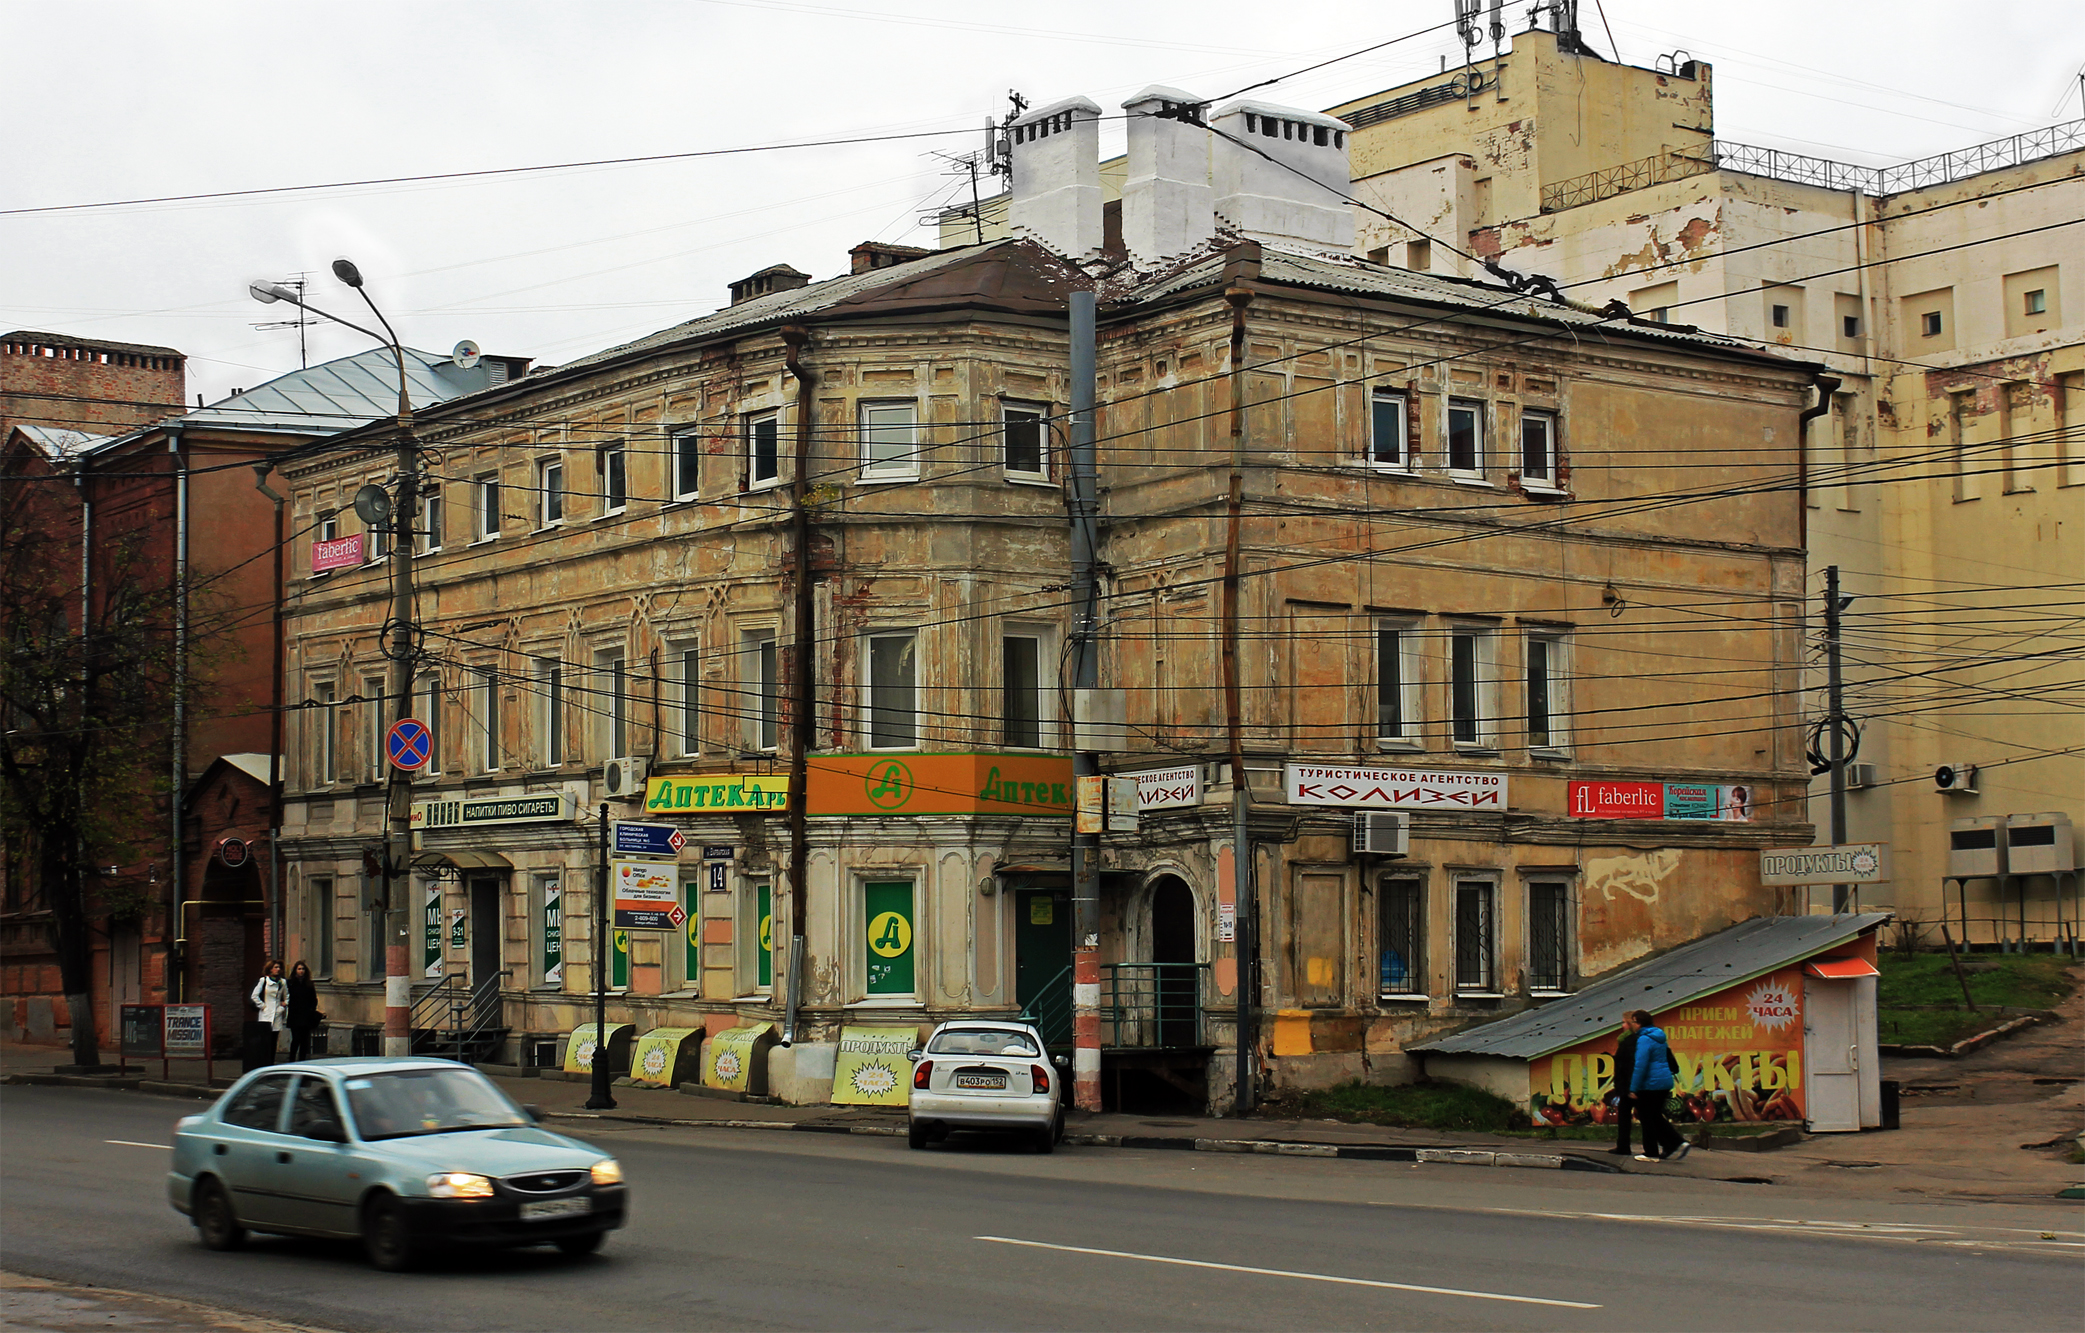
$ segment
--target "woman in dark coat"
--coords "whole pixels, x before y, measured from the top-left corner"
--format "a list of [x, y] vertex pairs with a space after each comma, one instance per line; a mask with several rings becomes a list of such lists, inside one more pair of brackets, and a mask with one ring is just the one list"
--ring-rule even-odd
[[319, 1023], [318, 998], [308, 965], [300, 960], [293, 966], [288, 982], [287, 1022], [291, 1035], [288, 1059], [294, 1061], [310, 1059], [312, 1032]]

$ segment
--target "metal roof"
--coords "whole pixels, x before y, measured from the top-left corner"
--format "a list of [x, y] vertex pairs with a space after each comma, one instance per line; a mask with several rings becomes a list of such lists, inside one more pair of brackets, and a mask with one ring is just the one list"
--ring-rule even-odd
[[[398, 404], [398, 365], [389, 348], [378, 347], [280, 376], [257, 387], [179, 416], [173, 423], [183, 428], [207, 427], [326, 436], [396, 415]], [[406, 377], [411, 403], [418, 410], [484, 387], [488, 379], [481, 371], [460, 372], [450, 357], [405, 348]]]
[[1659, 1013], [1837, 946], [1889, 921], [1888, 912], [1844, 915], [1756, 918], [1679, 948], [1589, 986], [1575, 994], [1473, 1029], [1407, 1048], [1410, 1053], [1486, 1055], [1530, 1060], [1619, 1029], [1622, 1012], [1639, 1008]]
[[52, 462], [62, 462], [91, 451], [117, 437], [89, 433], [69, 428], [17, 424], [11, 429], [19, 432]]

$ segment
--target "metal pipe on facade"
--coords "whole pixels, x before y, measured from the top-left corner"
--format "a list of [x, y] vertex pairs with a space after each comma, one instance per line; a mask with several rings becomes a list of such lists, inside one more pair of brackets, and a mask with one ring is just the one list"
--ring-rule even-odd
[[610, 807], [604, 800], [598, 808], [597, 855], [595, 870], [593, 971], [594, 991], [594, 1032], [595, 1048], [590, 1068], [590, 1096], [584, 1105], [587, 1110], [613, 1109], [618, 1105], [611, 1092], [612, 1072], [605, 1020], [605, 998], [613, 952], [608, 900], [610, 887], [609, 854]]
[[[269, 879], [271, 954], [283, 957], [287, 952], [285, 899], [281, 888], [282, 860], [280, 845], [284, 798], [284, 774], [282, 769], [285, 735], [285, 497], [266, 485], [267, 474], [273, 469], [273, 463], [255, 464], [256, 488], [274, 504], [274, 521], [271, 746], [269, 769], [270, 803], [270, 852]], [[332, 911], [330, 903], [323, 910]]]
[[172, 666], [172, 722], [170, 747], [169, 840], [169, 892], [177, 922], [175, 946], [169, 964], [178, 999], [186, 1000], [186, 920], [178, 908], [185, 879], [184, 831], [187, 738], [186, 691], [188, 639], [189, 471], [178, 429], [168, 430], [168, 449], [174, 464], [175, 539], [173, 583], [175, 621]]
[[1798, 491], [1801, 502], [1798, 509], [1799, 531], [1799, 544], [1807, 549], [1809, 478], [1807, 431], [1809, 423], [1830, 411], [1834, 392], [1843, 384], [1840, 378], [1817, 371], [1812, 378], [1812, 385], [1817, 395], [1817, 402], [1802, 410], [1798, 416], [1797, 460], [1798, 466]]
[[814, 379], [800, 359], [810, 340], [809, 329], [791, 324], [781, 330], [785, 351], [785, 367], [797, 383], [796, 448], [790, 489], [792, 541], [791, 554], [793, 617], [791, 656], [792, 693], [789, 797], [786, 811], [790, 838], [789, 878], [790, 908], [786, 1006], [782, 1045], [795, 1043], [801, 1002], [801, 960], [808, 910], [808, 753], [815, 743], [815, 656], [811, 537], [807, 492], [813, 456]]
[[1257, 916], [1248, 825], [1249, 783], [1244, 759], [1239, 644], [1242, 567], [1242, 496], [1246, 438], [1246, 390], [1244, 364], [1248, 348], [1246, 313], [1254, 294], [1246, 284], [1258, 278], [1261, 255], [1257, 243], [1241, 245], [1226, 268], [1224, 298], [1231, 308], [1229, 432], [1232, 448], [1226, 507], [1226, 542], [1222, 592], [1221, 654], [1232, 795], [1233, 898], [1236, 916], [1236, 1115], [1248, 1114], [1255, 1106], [1257, 1090]]
[[[1841, 669], [1841, 603], [1839, 566], [1827, 567], [1825, 602], [1827, 664], [1827, 712], [1826, 725], [1828, 734], [1830, 833], [1832, 846], [1844, 845], [1847, 837], [1845, 769], [1845, 740]], [[1832, 889], [1834, 916], [1848, 909], [1849, 886], [1837, 883]]]
[[[1089, 286], [1069, 294], [1069, 351], [1072, 596], [1075, 701], [1098, 687], [1097, 463], [1094, 422], [1096, 391], [1096, 294]], [[1074, 829], [1071, 850], [1073, 915], [1073, 1088], [1076, 1105], [1088, 1111], [1102, 1110], [1101, 1071], [1099, 932], [1100, 834], [1079, 832]], [[1099, 754], [1086, 748], [1084, 736], [1075, 738], [1074, 781], [1099, 774]], [[1086, 721], [1074, 713], [1075, 732]]]

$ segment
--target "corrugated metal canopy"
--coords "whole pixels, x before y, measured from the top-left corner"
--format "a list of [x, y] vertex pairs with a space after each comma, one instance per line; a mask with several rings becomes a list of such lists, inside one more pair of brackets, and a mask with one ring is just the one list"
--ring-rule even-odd
[[1503, 1020], [1408, 1048], [1411, 1053], [1484, 1055], [1533, 1059], [1619, 1029], [1623, 1012], [1638, 1009], [1661, 1012], [1836, 947], [1890, 920], [1888, 912], [1850, 915], [1756, 918], [1695, 942], [1596, 983], [1575, 994]]

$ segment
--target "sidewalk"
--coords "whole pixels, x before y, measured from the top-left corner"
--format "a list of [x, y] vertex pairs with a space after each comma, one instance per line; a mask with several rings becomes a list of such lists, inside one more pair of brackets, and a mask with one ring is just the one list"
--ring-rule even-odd
[[[2059, 1009], [2066, 1021], [2033, 1028], [1961, 1059], [1891, 1061], [1883, 1073], [1902, 1082], [1906, 1092], [1899, 1131], [1809, 1136], [1790, 1146], [1756, 1153], [1705, 1144], [1678, 1163], [1647, 1164], [1609, 1154], [1604, 1142], [1391, 1128], [1323, 1120], [1070, 1113], [1067, 1142], [1073, 1146], [1227, 1152], [1672, 1176], [1872, 1195], [1922, 1195], [1966, 1201], [2047, 1201], [2068, 1187], [2085, 1186], [2085, 1169], [2062, 1158], [2085, 1123], [2085, 1080], [2080, 1080], [2077, 1037], [2085, 1000], [2083, 991]], [[614, 1110], [587, 1111], [591, 1084], [488, 1069], [510, 1096], [576, 1133], [599, 1120], [678, 1127], [895, 1136], [904, 1134], [905, 1116], [898, 1108], [765, 1105], [657, 1089], [616, 1086]], [[54, 1047], [0, 1046], [0, 1072], [13, 1081], [59, 1082], [201, 1098], [213, 1095], [202, 1086], [202, 1067], [175, 1068], [173, 1085], [159, 1083], [156, 1065], [146, 1077], [55, 1076], [50, 1072], [71, 1055]], [[220, 1086], [238, 1071], [234, 1065], [220, 1068]]]

